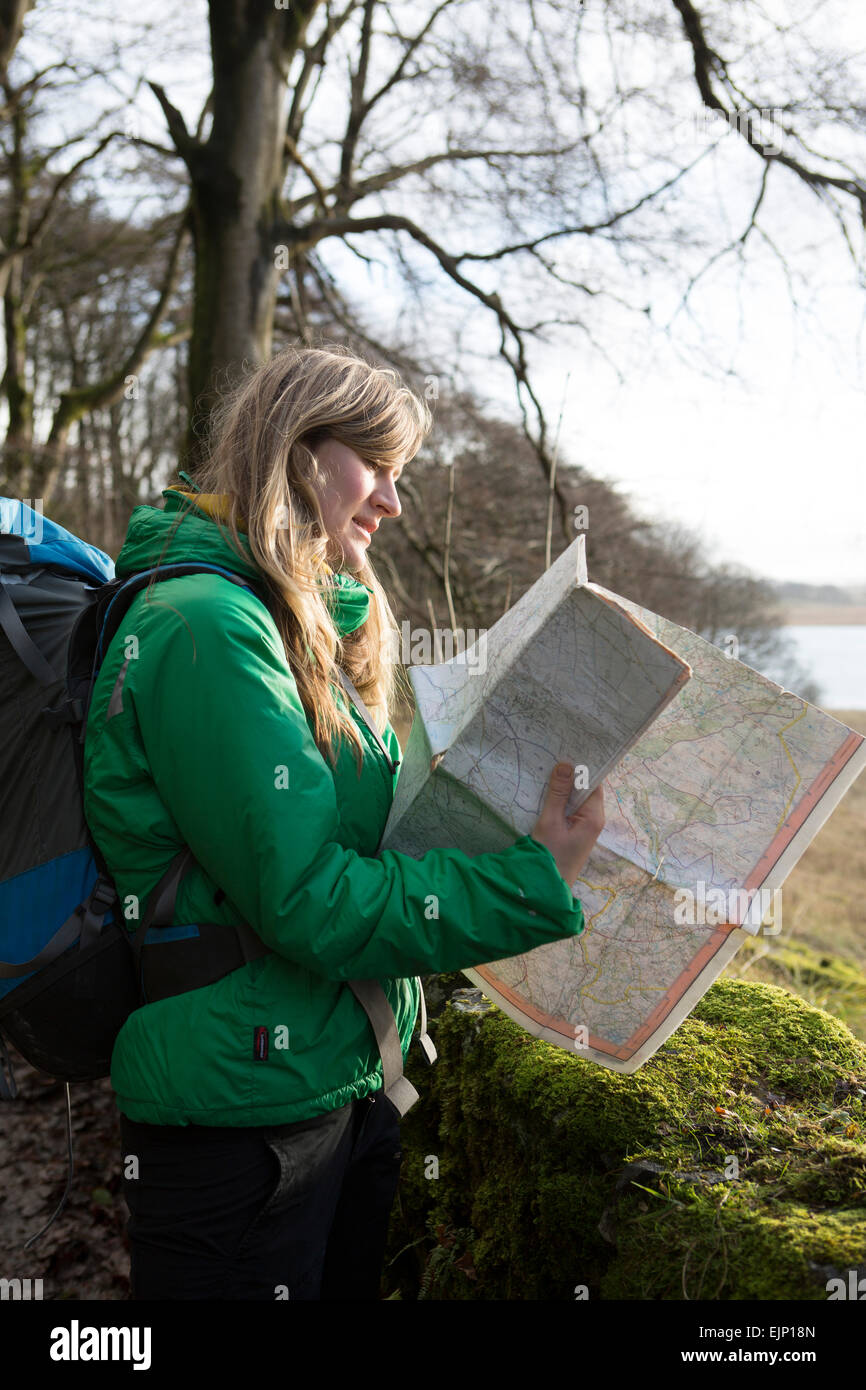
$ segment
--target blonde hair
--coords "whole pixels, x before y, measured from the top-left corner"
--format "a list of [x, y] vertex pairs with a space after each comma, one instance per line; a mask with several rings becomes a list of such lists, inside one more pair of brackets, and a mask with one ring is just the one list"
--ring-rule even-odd
[[[321, 586], [330, 582], [325, 555], [330, 543], [312, 482], [320, 469], [315, 446], [325, 438], [334, 438], [376, 466], [398, 467], [414, 457], [433, 424], [429, 409], [391, 369], [376, 367], [340, 344], [283, 350], [218, 399], [210, 415], [204, 462], [195, 468], [195, 481], [202, 491], [225, 495], [225, 526], [216, 519], [227, 540], [242, 558], [249, 559], [237, 532], [245, 529], [253, 557], [263, 577], [271, 611], [318, 747], [335, 767], [341, 735], [353, 745], [359, 777], [364, 746], [353, 719], [336, 705], [330, 683], [339, 684], [337, 664], [348, 673], [382, 734], [397, 692], [411, 693], [404, 673], [391, 655], [398, 632], [395, 617], [368, 557], [351, 574], [371, 590], [368, 621], [342, 639], [328, 611]], [[194, 502], [180, 511], [179, 524]], [[338, 571], [346, 565], [343, 549]]]

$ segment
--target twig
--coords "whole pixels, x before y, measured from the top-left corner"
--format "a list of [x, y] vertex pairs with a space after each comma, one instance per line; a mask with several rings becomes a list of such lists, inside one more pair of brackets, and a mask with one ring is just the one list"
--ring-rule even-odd
[[555, 493], [555, 481], [561, 423], [566, 399], [568, 384], [571, 372], [569, 371], [566, 378], [560, 410], [558, 418], [548, 484], [548, 501], [546, 525], [545, 554], [545, 571], [551, 566], [552, 528]]

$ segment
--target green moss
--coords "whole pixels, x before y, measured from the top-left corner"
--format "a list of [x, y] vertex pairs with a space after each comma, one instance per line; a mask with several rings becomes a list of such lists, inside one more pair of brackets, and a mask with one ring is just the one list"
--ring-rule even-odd
[[854, 1268], [864, 1259], [864, 1215], [848, 1211], [815, 1213], [811, 1208], [787, 1201], [780, 1208], [765, 1207], [747, 1185], [721, 1206], [721, 1199], [670, 1208], [663, 1215], [643, 1213], [624, 1222], [618, 1234], [618, 1253], [601, 1284], [602, 1299], [652, 1299], [821, 1300], [827, 1299], [822, 1265], [841, 1269]]
[[532, 1038], [497, 1009], [475, 1016], [447, 1007], [429, 1024], [440, 1058], [431, 1070], [413, 1048], [406, 1069], [423, 1098], [402, 1121], [404, 1163], [391, 1234], [385, 1290], [405, 1298], [573, 1300], [577, 1285], [587, 1285], [591, 1298], [825, 1298], [826, 1266], [843, 1270], [862, 1261], [866, 1235], [866, 1047], [839, 1021], [774, 985], [723, 979], [713, 986], [676, 1034], [636, 1074], [623, 1076]]

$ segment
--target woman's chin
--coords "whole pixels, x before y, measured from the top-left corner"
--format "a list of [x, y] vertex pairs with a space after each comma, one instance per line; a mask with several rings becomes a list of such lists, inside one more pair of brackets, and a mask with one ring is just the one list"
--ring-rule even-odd
[[344, 542], [345, 564], [345, 569], [356, 570], [362, 568], [366, 561], [367, 545], [352, 538]]
[[357, 547], [350, 545], [344, 545], [342, 551], [331, 552], [331, 557], [327, 562], [335, 573], [359, 571], [363, 566], [366, 558], [363, 553], [363, 547]]

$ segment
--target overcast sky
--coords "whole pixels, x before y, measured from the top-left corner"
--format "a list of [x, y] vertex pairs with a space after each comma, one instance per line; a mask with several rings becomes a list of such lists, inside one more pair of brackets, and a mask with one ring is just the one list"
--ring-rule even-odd
[[[773, 252], [756, 244], [753, 269], [744, 282], [735, 267], [721, 266], [695, 294], [696, 323], [680, 313], [667, 338], [660, 328], [674, 308], [660, 282], [650, 284], [655, 332], [618, 315], [605, 343], [625, 383], [576, 330], [560, 331], [555, 346], [530, 348], [534, 382], [554, 427], [562, 407], [561, 454], [614, 483], [647, 515], [681, 522], [700, 531], [715, 562], [733, 561], [773, 580], [866, 585], [866, 471], [863, 445], [866, 386], [863, 357], [865, 296], [833, 225], [792, 177], [791, 203], [782, 213], [789, 244], [821, 245], [820, 258], [809, 252], [810, 282], [799, 290], [804, 312], [794, 313], [785, 277]], [[89, 15], [110, 15], [110, 31], [122, 50], [127, 74], [161, 80], [170, 99], [194, 126], [209, 86], [208, 36], [204, 0], [188, 0], [181, 15], [161, 2], [148, 7], [147, 18], [159, 20], [161, 57], [137, 63], [136, 15], [119, 6], [92, 0], [76, 16], [78, 52], [94, 58], [108, 31]], [[396, 274], [378, 264], [367, 268], [347, 251], [329, 243], [322, 254], [378, 329], [407, 334], [407, 310]], [[449, 292], [444, 296], [464, 318], [478, 359], [478, 385], [513, 416], [516, 409], [511, 378], [495, 364], [498, 331]], [[157, 103], [147, 88], [135, 100], [141, 133], [169, 143]], [[861, 5], [837, 7], [847, 43], [866, 48], [866, 13]], [[66, 129], [82, 129], [84, 109], [79, 88], [74, 108], [56, 102], [57, 117]], [[131, 186], [111, 190], [117, 207], [132, 216], [140, 193]], [[432, 372], [447, 349], [445, 332], [439, 343], [414, 345], [421, 359], [429, 349]], [[425, 225], [451, 250], [447, 225], [435, 226], [428, 215]], [[42, 10], [39, 25], [47, 33], [58, 20]], [[118, 95], [131, 87], [120, 71], [114, 80]], [[592, 575], [592, 518], [587, 551]]]

